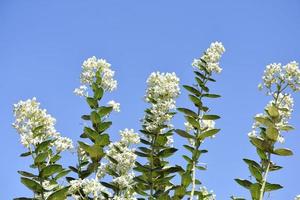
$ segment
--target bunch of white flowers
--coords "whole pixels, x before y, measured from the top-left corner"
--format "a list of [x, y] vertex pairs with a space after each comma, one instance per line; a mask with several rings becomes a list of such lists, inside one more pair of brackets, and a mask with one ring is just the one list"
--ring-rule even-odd
[[82, 85], [78, 88], [75, 89], [74, 92], [77, 95], [82, 96], [86, 96], [88, 95], [87, 90], [87, 86], [91, 86], [96, 80], [96, 74], [99, 73], [102, 79], [101, 83], [101, 87], [106, 91], [111, 91], [115, 90], [117, 86], [117, 82], [114, 78], [114, 74], [115, 72], [110, 68], [111, 66], [112, 65], [105, 61], [107, 60], [102, 59], [98, 59], [94, 56], [90, 58], [89, 58], [83, 62], [81, 75], [80, 78]]
[[[295, 61], [293, 61], [291, 62], [284, 66], [283, 67], [281, 63], [273, 63], [266, 66], [263, 77], [263, 84], [259, 84], [259, 89], [262, 89], [264, 85], [267, 89], [272, 90], [272, 86], [276, 87], [279, 85], [286, 85], [283, 87], [285, 87], [289, 86], [293, 91], [297, 91], [300, 90], [300, 75], [299, 64]], [[269, 92], [270, 95], [273, 92]]]
[[146, 93], [146, 98], [145, 96], [146, 101], [152, 104], [152, 107], [148, 111], [152, 114], [147, 116], [148, 120], [144, 120], [144, 124], [147, 130], [151, 131], [155, 130], [162, 125], [171, 120], [172, 116], [170, 113], [170, 111], [176, 108], [175, 102], [176, 103], [175, 99], [177, 98], [180, 93], [179, 84], [179, 79], [175, 73], [163, 73], [157, 72], [151, 74], [147, 80], [148, 87]]
[[112, 100], [107, 103], [108, 105], [108, 106], [112, 107], [115, 112], [120, 112], [120, 103], [114, 102], [116, 101]]
[[80, 193], [81, 188], [83, 192], [83, 193], [91, 198], [97, 199], [99, 200], [106, 199], [104, 195], [101, 193], [105, 193], [108, 194], [108, 192], [106, 188], [97, 180], [99, 179], [91, 179], [85, 178], [87, 179], [79, 179], [70, 181], [69, 195], [70, 193], [74, 199], [80, 199], [80, 195], [84, 195]]
[[222, 43], [220, 42], [213, 42], [207, 50], [205, 51], [203, 56], [199, 59], [194, 59], [193, 63], [192, 64], [193, 67], [198, 68], [201, 70], [201, 67], [199, 66], [203, 66], [203, 61], [205, 62], [207, 66], [206, 70], [210, 73], [214, 72], [219, 73], [223, 70], [222, 69], [219, 65], [219, 60], [220, 60], [222, 55], [225, 51], [225, 49]]
[[[106, 157], [109, 163], [105, 164], [101, 163], [101, 164], [97, 171], [97, 178], [103, 178], [108, 171], [114, 171], [119, 176], [113, 177], [112, 182], [117, 185], [122, 191], [115, 199], [121, 198], [126, 199], [135, 199], [135, 194], [132, 189], [134, 174], [132, 170], [135, 165], [135, 162], [137, 157], [135, 153], [134, 154], [135, 149], [131, 148], [130, 149], [130, 145], [137, 144], [140, 142], [140, 138], [138, 134], [132, 129], [125, 129], [120, 131], [121, 139], [119, 142], [115, 142], [110, 144], [106, 153]], [[113, 159], [117, 162], [113, 162], [109, 159]]]
[[61, 134], [57, 132], [54, 126], [56, 122], [55, 118], [48, 114], [46, 110], [40, 108], [40, 103], [36, 101], [36, 97], [25, 101], [20, 101], [16, 104], [14, 104], [14, 110], [13, 110], [15, 118], [16, 118], [13, 126], [17, 131], [20, 135], [21, 139], [21, 143], [28, 148], [32, 145], [35, 146], [46, 140], [51, 139], [55, 140], [53, 144], [52, 144], [58, 152], [73, 148], [72, 141], [68, 138], [59, 136]]
[[206, 187], [205, 186], [201, 186], [203, 187], [200, 187], [200, 192], [201, 192], [203, 196], [207, 196], [208, 197], [204, 197], [203, 199], [200, 200], [216, 200], [216, 196], [211, 189], [211, 191], [208, 191]]

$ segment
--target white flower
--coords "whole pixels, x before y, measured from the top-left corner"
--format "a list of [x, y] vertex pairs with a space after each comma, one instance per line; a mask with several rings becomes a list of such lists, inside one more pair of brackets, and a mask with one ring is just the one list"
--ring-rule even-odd
[[62, 137], [60, 136], [55, 140], [54, 145], [57, 151], [60, 152], [74, 148], [73, 147], [73, 145], [72, 140], [66, 137]]
[[88, 96], [87, 87], [85, 85], [81, 85], [80, 87], [75, 89], [74, 92], [76, 95], [81, 96], [87, 97]]
[[82, 71], [80, 76], [80, 80], [82, 85], [78, 88], [74, 90], [74, 93], [80, 96], [87, 96], [87, 86], [91, 87], [93, 83], [96, 83], [96, 77], [98, 73], [101, 77], [101, 82], [100, 86], [106, 91], [110, 91], [110, 92], [116, 89], [117, 85], [117, 81], [115, 80], [114, 79], [114, 74], [115, 72], [110, 68], [111, 66], [106, 60], [102, 59], [98, 59], [94, 56], [90, 58], [89, 58], [83, 62], [82, 67]]
[[140, 138], [138, 133], [135, 133], [133, 129], [127, 129], [127, 128], [122, 131], [120, 131], [121, 138], [121, 142], [127, 145], [133, 144], [137, 144], [140, 143]]
[[[208, 191], [206, 187], [202, 186], [200, 188], [200, 192], [201, 192], [203, 196], [207, 196], [208, 197], [203, 198], [203, 200], [216, 200], [216, 196], [211, 189], [211, 191]], [[211, 195], [209, 196], [206, 195]]]
[[21, 139], [21, 143], [28, 148], [32, 145], [35, 146], [40, 143], [46, 140], [51, 139], [56, 139], [60, 138], [60, 134], [56, 130], [54, 126], [56, 121], [51, 115], [47, 114], [46, 110], [40, 108], [40, 103], [34, 97], [33, 99], [29, 99], [25, 101], [20, 101], [16, 104], [14, 104], [14, 110], [13, 110], [15, 118], [16, 118], [13, 126], [17, 131], [20, 135]]
[[206, 50], [204, 54], [201, 58], [201, 59], [194, 59], [193, 63], [192, 64], [193, 67], [198, 68], [201, 70], [202, 70], [200, 66], [204, 66], [203, 65], [202, 59], [206, 62], [207, 66], [206, 70], [210, 73], [214, 72], [219, 73], [223, 70], [222, 69], [219, 65], [219, 61], [222, 55], [225, 51], [225, 49], [222, 43], [220, 42], [213, 42], [215, 43], [211, 43], [210, 47]]
[[146, 96], [145, 98], [147, 102], [151, 103], [151, 107], [144, 120], [145, 129], [149, 131], [153, 131], [169, 122], [173, 115], [169, 112], [177, 107], [175, 105], [175, 100], [180, 93], [179, 84], [179, 79], [175, 73], [164, 73], [156, 72], [151, 74], [147, 80], [148, 86], [146, 92]]
[[113, 100], [112, 100], [108, 102], [108, 105], [113, 108], [114, 111], [119, 112], [120, 112], [120, 103], [118, 103]]
[[299, 65], [297, 62], [293, 61], [283, 66], [279, 63], [273, 63], [266, 66], [263, 77], [263, 85], [271, 91], [272, 87], [273, 85], [275, 89], [276, 88], [278, 84], [287, 85], [294, 91], [296, 91], [300, 90], [300, 74]]
[[200, 120], [200, 125], [202, 129], [205, 129], [210, 130], [215, 128], [215, 121], [211, 120]]
[[104, 200], [105, 198], [102, 193], [102, 192], [107, 193], [107, 191], [105, 187], [96, 179], [86, 179], [88, 178], [81, 180], [83, 179], [74, 180], [70, 181], [70, 185], [69, 192], [70, 194], [74, 194], [80, 190], [81, 189], [83, 190], [84, 194], [89, 196], [90, 197], [95, 197], [93, 198]]

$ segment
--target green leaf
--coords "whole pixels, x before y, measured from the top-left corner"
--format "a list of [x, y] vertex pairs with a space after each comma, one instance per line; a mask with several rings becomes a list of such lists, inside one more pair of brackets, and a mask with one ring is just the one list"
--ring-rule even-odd
[[170, 156], [178, 150], [175, 148], [168, 148], [166, 149], [165, 149], [159, 152], [158, 155], [160, 157], [165, 158]]
[[187, 85], [183, 85], [183, 86], [186, 90], [199, 97], [200, 95], [201, 97], [201, 93], [198, 91], [199, 90], [195, 88]]
[[109, 107], [103, 106], [98, 109], [98, 114], [102, 117], [107, 115], [111, 113], [113, 109], [113, 107]]
[[43, 189], [41, 185], [35, 181], [24, 177], [21, 177], [21, 181], [25, 186], [31, 190], [36, 193], [44, 191], [43, 190]]
[[197, 118], [198, 116], [198, 114], [191, 110], [184, 108], [177, 108], [177, 110], [183, 113], [188, 116], [193, 116], [191, 117]]
[[67, 196], [69, 187], [65, 187], [63, 188], [58, 190], [52, 193], [47, 199], [48, 200], [60, 200], [67, 199]]
[[250, 142], [255, 146], [260, 149], [264, 151], [269, 151], [267, 152], [271, 151], [271, 148], [269, 144], [265, 142], [262, 138], [256, 138], [252, 137], [254, 138], [250, 138]]
[[267, 118], [263, 117], [255, 117], [254, 119], [258, 122], [266, 126], [266, 127], [273, 126], [273, 124], [271, 120]]
[[190, 134], [185, 131], [178, 129], [176, 129], [175, 132], [179, 135], [185, 138], [190, 138], [188, 139], [193, 138], [194, 140], [195, 137], [194, 136]]
[[281, 126], [280, 129], [286, 131], [294, 130], [293, 126], [287, 125], [283, 126]]
[[48, 156], [48, 152], [45, 152], [38, 154], [34, 161], [36, 163], [40, 163], [45, 161]]
[[109, 128], [112, 124], [112, 122], [108, 121], [110, 122], [102, 122], [99, 127], [99, 132], [102, 132]]
[[259, 200], [260, 191], [261, 187], [259, 183], [254, 183], [256, 184], [252, 184], [250, 187], [250, 190], [252, 197], [253, 200]]
[[268, 107], [267, 110], [268, 114], [273, 118], [275, 118], [279, 117], [279, 113], [277, 108], [273, 105], [272, 105]]
[[30, 151], [28, 152], [27, 152], [20, 154], [20, 157], [26, 157], [32, 154]]
[[91, 119], [94, 124], [98, 124], [101, 123], [101, 118], [97, 112], [96, 111], [92, 111], [94, 112], [91, 112]]
[[52, 147], [50, 146], [53, 141], [51, 140], [47, 140], [45, 141], [44, 141], [41, 143], [37, 145], [35, 152], [40, 152], [46, 150], [46, 149]]
[[198, 107], [201, 107], [202, 105], [202, 103], [199, 98], [193, 95], [189, 95], [190, 100]]
[[54, 174], [62, 171], [63, 170], [62, 166], [57, 164], [52, 164], [54, 165], [50, 165], [43, 168], [40, 173], [41, 176], [46, 178], [53, 175]]
[[189, 116], [185, 116], [186, 119], [194, 128], [199, 129], [200, 129], [200, 125], [198, 121], [193, 118]]
[[276, 184], [266, 183], [265, 187], [265, 191], [268, 192], [276, 190], [281, 189], [284, 187], [278, 184]]
[[253, 176], [257, 179], [256, 180], [260, 182], [263, 178], [261, 173], [260, 169], [253, 165], [249, 165], [249, 169], [252, 175]]
[[266, 134], [268, 138], [274, 141], [276, 141], [279, 135], [279, 131], [274, 127], [268, 127], [266, 131]]
[[91, 97], [87, 97], [86, 100], [90, 107], [90, 108], [94, 109], [98, 107], [98, 101], [95, 99]]
[[255, 167], [261, 171], [262, 171], [262, 168], [261, 167], [256, 161], [248, 159], [243, 159], [245, 163], [249, 165], [250, 166], [254, 166]]
[[202, 119], [207, 120], [216, 120], [221, 118], [217, 115], [203, 115]]
[[23, 176], [30, 177], [37, 177], [37, 176], [31, 173], [24, 171], [18, 171], [19, 174]]
[[274, 154], [282, 156], [289, 156], [293, 155], [293, 153], [290, 149], [284, 148], [278, 148], [280, 149], [275, 149], [273, 152]]
[[103, 88], [99, 87], [97, 87], [96, 89], [95, 87], [94, 94], [94, 98], [98, 100], [100, 100], [103, 96], [104, 91]]
[[244, 179], [234, 179], [237, 183], [247, 189], [249, 189], [252, 184], [253, 183], [249, 181]]
[[211, 137], [218, 133], [220, 130], [221, 129], [212, 129], [207, 131], [206, 131], [199, 135], [199, 139], [202, 140], [203, 140], [208, 137]]
[[214, 94], [204, 94], [203, 97], [213, 98], [217, 98], [222, 97], [220, 95]]

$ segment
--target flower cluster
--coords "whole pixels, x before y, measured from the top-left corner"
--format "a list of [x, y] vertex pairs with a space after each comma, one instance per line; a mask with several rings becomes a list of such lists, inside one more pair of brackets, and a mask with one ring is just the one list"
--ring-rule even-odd
[[[293, 110], [294, 101], [290, 93], [284, 93], [284, 91], [289, 89], [292, 91], [298, 91], [300, 88], [300, 71], [297, 62], [293, 61], [284, 66], [279, 63], [274, 63], [266, 66], [263, 77], [263, 84], [259, 84], [259, 89], [263, 89], [264, 85], [268, 90], [267, 94], [272, 95], [273, 99], [269, 102], [265, 108], [266, 113], [261, 113], [256, 115], [254, 118], [267, 119], [269, 114], [267, 110], [271, 110], [274, 105], [279, 115], [278, 119], [274, 122], [275, 127], [279, 132], [277, 140], [278, 142], [283, 143], [284, 139], [279, 130], [285, 130], [288, 125], [288, 121], [291, 117]], [[257, 137], [257, 130], [262, 124], [256, 120], [252, 127], [253, 130], [247, 135], [250, 137]], [[273, 91], [271, 90], [276, 89]]]
[[148, 115], [144, 118], [144, 123], [146, 130], [151, 131], [158, 129], [161, 126], [170, 121], [172, 117], [171, 110], [176, 108], [175, 104], [175, 100], [180, 93], [179, 85], [179, 79], [175, 73], [165, 73], [155, 72], [157, 73], [152, 73], [149, 77], [147, 81], [148, 87], [146, 93], [146, 98], [145, 96], [146, 101], [152, 104], [152, 106], [149, 110]]
[[21, 101], [14, 105], [14, 110], [13, 110], [15, 118], [16, 118], [13, 126], [17, 131], [20, 135], [21, 139], [21, 143], [28, 148], [32, 145], [35, 146], [48, 139], [53, 139], [54, 141], [52, 145], [55, 147], [58, 152], [73, 148], [72, 141], [68, 138], [59, 136], [61, 134], [57, 132], [54, 126], [56, 121], [51, 115], [47, 114], [46, 110], [40, 108], [40, 104], [34, 97], [33, 99], [29, 99], [25, 101]]
[[206, 70], [210, 73], [214, 72], [219, 73], [223, 70], [222, 69], [219, 65], [219, 61], [222, 55], [225, 51], [225, 49], [222, 43], [220, 42], [213, 42], [215, 43], [211, 43], [210, 47], [205, 51], [203, 56], [199, 59], [194, 59], [193, 63], [192, 64], [193, 67], [198, 68], [201, 70], [201, 67], [199, 67], [204, 65], [202, 64], [206, 64]]
[[211, 191], [208, 191], [206, 187], [202, 186], [201, 188], [200, 186], [200, 192], [203, 197], [204, 197], [203, 200], [216, 200], [216, 196], [211, 189]]
[[86, 96], [88, 95], [87, 90], [87, 86], [92, 86], [92, 84], [96, 82], [96, 77], [98, 73], [101, 77], [101, 87], [106, 91], [111, 91], [115, 90], [117, 86], [117, 82], [114, 78], [114, 74], [115, 72], [111, 69], [111, 65], [108, 63], [103, 59], [98, 59], [94, 56], [90, 58], [89, 58], [83, 62], [81, 76], [80, 75], [81, 83], [82, 85], [78, 88], [74, 90], [74, 94], [81, 96]]
[[83, 194], [81, 194], [81, 192], [82, 190], [84, 194], [91, 198], [102, 200], [106, 199], [104, 195], [102, 194], [104, 193], [108, 194], [108, 192], [106, 188], [96, 179], [91, 179], [85, 178], [87, 179], [79, 179], [70, 181], [69, 195], [70, 193], [74, 199], [80, 199], [80, 198]]
[[283, 67], [281, 63], [273, 63], [266, 66], [263, 77], [263, 83], [258, 85], [261, 90], [264, 86], [269, 90], [268, 94], [272, 94], [272, 86], [277, 87], [282, 84], [284, 88], [285, 87], [289, 86], [293, 91], [297, 91], [300, 90], [300, 74], [299, 65], [297, 62], [293, 61], [291, 62], [284, 66]]
[[[113, 174], [118, 174], [118, 176], [113, 176], [112, 182], [118, 186], [121, 190], [123, 191], [116, 196], [115, 195], [115, 199], [134, 199], [135, 194], [133, 191], [132, 187], [134, 175], [132, 171], [133, 167], [135, 166], [136, 154], [134, 153], [135, 149], [130, 148], [129, 149], [130, 145], [137, 144], [141, 141], [137, 133], [135, 133], [133, 129], [125, 129], [122, 131], [120, 131], [121, 139], [119, 142], [115, 142], [110, 144], [106, 152], [106, 156], [109, 163], [107, 164], [101, 164], [97, 172], [97, 178], [103, 178], [106, 172], [112, 171], [116, 173]], [[112, 162], [111, 159], [112, 159], [117, 162]]]
[[108, 105], [108, 106], [112, 107], [115, 112], [120, 112], [120, 103], [114, 102], [116, 101], [112, 100], [107, 103]]

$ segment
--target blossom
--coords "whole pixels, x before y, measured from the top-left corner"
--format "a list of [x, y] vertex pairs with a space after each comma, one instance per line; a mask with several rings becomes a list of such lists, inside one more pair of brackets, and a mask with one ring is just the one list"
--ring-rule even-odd
[[219, 73], [223, 70], [222, 69], [219, 65], [219, 61], [222, 55], [225, 51], [225, 49], [222, 43], [220, 42], [213, 42], [207, 50], [205, 51], [203, 56], [199, 59], [194, 59], [192, 66], [201, 70], [203, 69], [199, 66], [203, 66], [203, 60], [206, 64], [206, 70], [210, 73], [214, 72]]
[[134, 144], [138, 144], [140, 142], [140, 138], [137, 132], [136, 134], [133, 129], [126, 129], [128, 128], [125, 129], [121, 131], [120, 132], [121, 138], [121, 142], [127, 145]]
[[12, 126], [17, 130], [20, 135], [21, 139], [21, 143], [28, 148], [32, 145], [35, 146], [41, 143], [46, 140], [51, 139], [55, 140], [54, 145], [57, 149], [55, 150], [60, 151], [72, 148], [72, 141], [68, 138], [62, 138], [56, 130], [54, 126], [56, 122], [55, 118], [48, 114], [46, 110], [40, 108], [40, 103], [36, 101], [36, 97], [25, 101], [20, 101], [16, 104], [14, 106], [13, 112], [16, 119]]
[[208, 191], [206, 187], [202, 186], [201, 188], [200, 186], [200, 192], [202, 195], [203, 196], [204, 196], [203, 200], [216, 200], [216, 196], [211, 189], [211, 191]]
[[259, 85], [261, 90], [264, 85], [267, 89], [271, 90], [272, 86], [277, 87], [280, 85], [283, 86], [289, 86], [293, 91], [297, 91], [300, 90], [300, 75], [299, 64], [295, 61], [293, 61], [283, 66], [282, 65], [281, 63], [274, 63], [267, 65], [263, 75], [263, 83]]
[[88, 86], [82, 85], [80, 87], [75, 89], [74, 92], [76, 95], [86, 97], [88, 96], [87, 87]]
[[110, 92], [116, 89], [117, 85], [117, 81], [115, 79], [114, 81], [114, 76], [115, 72], [111, 69], [111, 64], [109, 64], [106, 60], [102, 59], [98, 59], [94, 56], [93, 56], [84, 61], [82, 65], [82, 71], [80, 76], [80, 80], [82, 85], [74, 90], [74, 93], [80, 96], [87, 96], [87, 86], [90, 87], [95, 83], [96, 83], [98, 73], [101, 77], [101, 81], [100, 86], [106, 91], [110, 91]]
[[143, 122], [146, 130], [151, 131], [155, 130], [159, 128], [167, 123], [172, 119], [172, 115], [170, 111], [176, 108], [175, 102], [176, 103], [175, 99], [179, 96], [180, 92], [179, 85], [179, 79], [175, 73], [168, 73], [152, 72], [147, 81], [147, 85], [148, 85], [145, 98], [147, 102], [151, 103], [151, 107]]
[[73, 144], [71, 139], [66, 137], [63, 137], [59, 136], [54, 142], [54, 144], [53, 144], [58, 152], [60, 152], [71, 149], [73, 148]]
[[75, 199], [77, 195], [75, 195], [81, 188], [84, 193], [86, 195], [91, 196], [97, 199], [104, 200], [105, 198], [102, 193], [107, 193], [107, 189], [96, 179], [90, 179], [86, 178], [84, 179], [79, 179], [70, 181], [70, 184], [69, 193], [72, 194]]
[[113, 100], [112, 100], [108, 102], [108, 105], [113, 108], [114, 111], [119, 112], [120, 112], [120, 103], [118, 103]]

